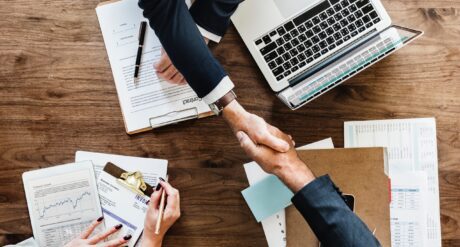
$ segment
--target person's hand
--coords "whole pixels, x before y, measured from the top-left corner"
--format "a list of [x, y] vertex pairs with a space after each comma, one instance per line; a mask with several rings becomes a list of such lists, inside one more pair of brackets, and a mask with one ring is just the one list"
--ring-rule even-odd
[[[164, 181], [160, 181], [161, 187], [156, 187], [158, 188], [151, 196], [148, 209], [146, 215], [142, 242], [142, 246], [149, 247], [157, 247], [161, 246], [164, 237], [166, 233], [173, 224], [179, 219], [180, 215], [180, 200], [179, 191], [171, 186], [170, 184]], [[159, 208], [160, 204], [161, 196], [163, 190], [165, 190], [166, 202], [166, 206], [163, 215], [159, 235], [155, 234], [156, 223], [159, 216]]]
[[158, 63], [154, 64], [154, 68], [159, 78], [167, 81], [173, 84], [181, 85], [186, 83], [186, 81], [182, 74], [180, 73], [172, 63], [168, 55], [164, 50], [162, 47], [161, 52], [161, 57]]
[[[184, 77], [176, 68], [173, 64], [171, 60], [165, 50], [162, 47], [161, 52], [161, 56], [159, 61], [155, 64], [154, 63], [154, 68], [159, 78], [167, 81], [173, 84], [182, 85], [187, 83]], [[203, 38], [206, 44], [210, 41], [206, 38]]]
[[264, 171], [271, 173], [279, 177], [292, 191], [296, 192], [315, 179], [315, 177], [311, 171], [302, 160], [300, 160], [294, 147], [294, 143], [291, 137], [278, 130], [275, 134], [279, 138], [291, 143], [290, 149], [287, 152], [281, 153], [262, 145], [258, 145], [253, 142], [245, 132], [241, 131], [237, 131], [237, 137], [241, 146], [250, 157], [261, 166]]
[[107, 242], [99, 243], [111, 235], [115, 233], [122, 228], [121, 224], [111, 228], [105, 232], [96, 235], [92, 237], [90, 237], [96, 227], [100, 225], [103, 221], [103, 217], [100, 218], [91, 223], [91, 225], [77, 238], [66, 244], [65, 247], [87, 247], [91, 246], [112, 247], [116, 247], [126, 243], [131, 239], [131, 235], [127, 235], [121, 238], [112, 240]]
[[239, 131], [244, 131], [250, 138], [254, 143], [258, 144], [262, 144], [275, 150], [279, 152], [287, 152], [290, 147], [291, 140], [283, 140], [277, 136], [281, 131], [277, 128], [265, 122], [265, 120], [258, 116], [245, 111], [243, 107], [235, 100], [234, 100], [224, 108], [223, 112], [223, 116], [229, 124], [235, 134]]

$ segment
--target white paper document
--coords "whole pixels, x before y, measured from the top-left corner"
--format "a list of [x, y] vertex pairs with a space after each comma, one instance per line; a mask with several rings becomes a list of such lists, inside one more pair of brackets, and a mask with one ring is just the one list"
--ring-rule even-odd
[[81, 151], [77, 151], [75, 157], [75, 162], [86, 161], [90, 161], [93, 163], [95, 172], [97, 178], [104, 167], [108, 162], [110, 162], [127, 171], [133, 172], [134, 171], [140, 171], [143, 175], [144, 181], [153, 187], [157, 185], [159, 177], [166, 178], [168, 162], [167, 160], [149, 158], [145, 158], [126, 156], [110, 154], [91, 152]]
[[[95, 220], [99, 218], [102, 214], [95, 178], [93, 167], [90, 162], [80, 162], [82, 163], [56, 166], [24, 173], [23, 178], [24, 186], [34, 237], [39, 246], [54, 247], [63, 246], [78, 236]], [[93, 234], [97, 233], [104, 227], [103, 224]]]
[[[436, 132], [436, 124], [434, 118], [421, 118], [417, 119], [408, 119], [365, 121], [345, 122], [344, 129], [344, 133], [345, 147], [386, 147], [388, 151], [390, 177], [408, 172], [424, 171], [427, 175], [428, 202], [426, 204], [427, 214], [425, 231], [427, 236], [427, 242], [424, 246], [436, 247], [441, 246], [440, 208], [439, 199], [438, 165]], [[392, 232], [392, 235], [397, 233]]]
[[121, 223], [123, 226], [119, 231], [111, 235], [108, 239], [114, 239], [121, 238], [126, 235], [130, 234], [132, 238], [128, 243], [129, 247], [134, 247], [143, 232], [144, 226], [145, 215], [148, 207], [147, 202], [149, 200], [149, 196], [142, 195], [138, 194], [127, 188], [117, 181], [117, 178], [104, 171], [102, 171], [99, 176], [97, 182], [102, 209], [106, 226], [111, 227]]
[[[271, 216], [261, 221], [262, 225], [267, 241], [269, 247], [281, 247], [286, 246], [286, 224], [285, 211], [284, 209]], [[261, 167], [255, 162], [251, 162], [243, 165], [250, 185], [255, 184], [270, 175], [263, 171]], [[298, 150], [315, 149], [325, 149], [334, 148], [334, 146], [331, 137], [323, 140], [313, 143], [297, 148]]]
[[134, 133], [151, 128], [151, 126], [160, 126], [165, 123], [175, 121], [210, 111], [209, 107], [197, 96], [188, 84], [180, 86], [174, 85], [159, 79], [152, 65], [159, 60], [161, 53], [161, 45], [153, 30], [148, 26], [146, 31], [138, 82], [134, 82], [134, 69], [138, 46], [138, 40], [140, 21], [147, 21], [142, 15], [142, 11], [138, 6], [138, 0], [123, 0], [98, 6], [96, 10], [109, 59], [126, 127], [127, 133]]
[[407, 246], [428, 247], [427, 242], [426, 222], [427, 216], [426, 204], [428, 200], [427, 177], [426, 172], [406, 172], [408, 173], [393, 174], [391, 181], [391, 198], [392, 200], [390, 206], [391, 238], [392, 247], [405, 247]]

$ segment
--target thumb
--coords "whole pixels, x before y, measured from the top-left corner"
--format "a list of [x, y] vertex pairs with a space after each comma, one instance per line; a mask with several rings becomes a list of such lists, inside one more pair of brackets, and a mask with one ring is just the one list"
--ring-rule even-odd
[[252, 141], [246, 133], [242, 131], [238, 131], [236, 135], [241, 147], [243, 148], [248, 155], [252, 157], [253, 156], [257, 153], [258, 149], [257, 145]]

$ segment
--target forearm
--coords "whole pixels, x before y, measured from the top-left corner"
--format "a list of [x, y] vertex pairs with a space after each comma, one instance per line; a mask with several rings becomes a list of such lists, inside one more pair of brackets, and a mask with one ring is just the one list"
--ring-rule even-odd
[[139, 6], [144, 10], [143, 14], [149, 21], [150, 25], [154, 30], [162, 45], [174, 65], [182, 74], [189, 84], [199, 97], [203, 98], [208, 94], [226, 77], [226, 73], [220, 64], [212, 55], [197, 28], [183, 0], [139, 0]]

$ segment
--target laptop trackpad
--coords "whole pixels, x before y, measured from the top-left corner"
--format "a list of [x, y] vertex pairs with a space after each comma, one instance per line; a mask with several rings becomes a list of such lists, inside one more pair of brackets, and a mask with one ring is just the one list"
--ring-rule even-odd
[[280, 12], [284, 18], [287, 18], [310, 6], [312, 6], [319, 2], [323, 1], [321, 0], [274, 0]]

